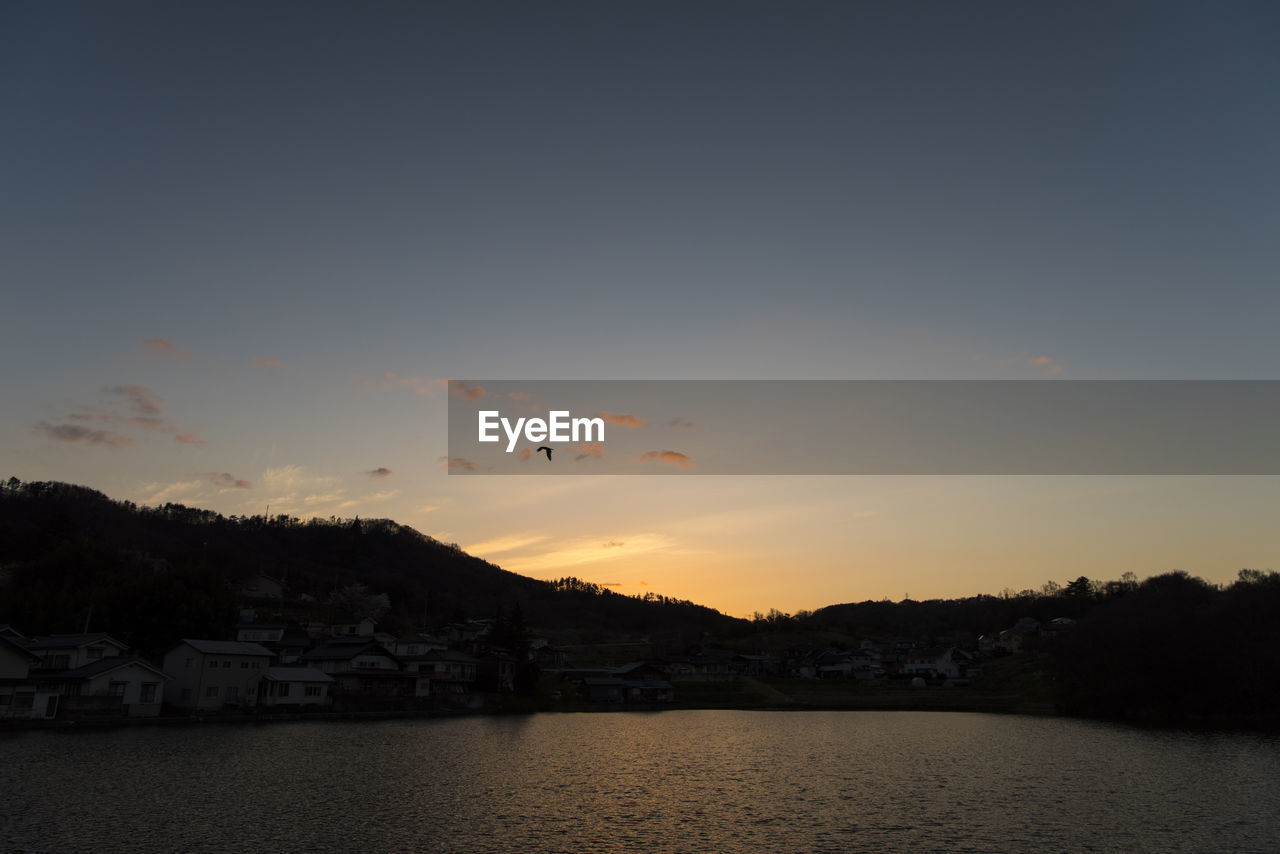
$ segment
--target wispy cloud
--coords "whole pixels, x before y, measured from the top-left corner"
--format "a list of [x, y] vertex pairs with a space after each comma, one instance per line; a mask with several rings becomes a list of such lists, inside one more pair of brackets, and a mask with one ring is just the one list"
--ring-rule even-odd
[[1039, 356], [1030, 358], [1030, 364], [1038, 368], [1048, 375], [1056, 375], [1061, 374], [1063, 370], [1063, 366], [1052, 358], [1047, 356]]
[[475, 400], [483, 398], [486, 394], [485, 388], [478, 386], [471, 386], [461, 381], [453, 380], [448, 383], [450, 393], [457, 395], [467, 400]]
[[464, 550], [469, 553], [482, 556], [507, 552], [526, 547], [549, 539], [546, 535], [526, 534], [505, 535], [465, 546]]
[[182, 444], [206, 444], [207, 440], [203, 439], [193, 432], [189, 431], [177, 434], [174, 438], [175, 442]]
[[291, 368], [277, 358], [271, 357], [254, 357], [249, 360], [251, 365], [256, 368], [264, 370], [286, 373], [291, 372]]
[[606, 412], [602, 412], [595, 415], [607, 423], [627, 428], [636, 428], [644, 426], [648, 421], [633, 414], [617, 414]]
[[166, 338], [151, 338], [141, 341], [142, 350], [147, 354], [181, 361], [185, 361], [190, 356], [190, 351], [178, 346]]
[[674, 428], [691, 429], [695, 427], [695, 422], [689, 419], [680, 417], [670, 419], [666, 422], [666, 426]]
[[[503, 568], [524, 574], [555, 571], [586, 564], [632, 558], [661, 551], [670, 553], [675, 544], [671, 538], [662, 534], [636, 533], [627, 535], [624, 540], [601, 543], [598, 539], [585, 537], [556, 543], [554, 548], [539, 553], [505, 558], [502, 562]], [[619, 547], [615, 542], [625, 542], [626, 548]]]
[[659, 451], [655, 450], [644, 453], [635, 459], [640, 462], [656, 462], [682, 469], [689, 469], [695, 467], [695, 462], [693, 458], [682, 453], [668, 450]]
[[365, 472], [366, 475], [372, 478], [382, 480], [392, 475], [392, 470], [385, 467], [379, 467]]
[[601, 548], [621, 548], [625, 546], [625, 543], [621, 541], [612, 540], [602, 544]]
[[579, 445], [575, 459], [577, 461], [602, 458], [604, 451], [604, 446], [600, 443], [589, 443]]
[[442, 456], [437, 459], [437, 463], [446, 471], [451, 473], [455, 472], [474, 471], [476, 466], [473, 462], [461, 457], [451, 457]]
[[40, 422], [36, 429], [45, 435], [58, 441], [72, 443], [82, 442], [91, 445], [99, 445], [114, 448], [125, 447], [132, 444], [134, 440], [130, 437], [108, 431], [91, 429], [77, 425], [67, 424], [51, 424], [47, 422]]
[[162, 409], [160, 396], [149, 388], [139, 385], [123, 384], [109, 387], [105, 390], [109, 393], [125, 397], [135, 410], [145, 415], [158, 415]]
[[251, 489], [252, 484], [249, 480], [238, 478], [231, 474], [224, 472], [209, 472], [205, 473], [193, 473], [187, 477], [202, 479], [220, 488], [227, 489]]

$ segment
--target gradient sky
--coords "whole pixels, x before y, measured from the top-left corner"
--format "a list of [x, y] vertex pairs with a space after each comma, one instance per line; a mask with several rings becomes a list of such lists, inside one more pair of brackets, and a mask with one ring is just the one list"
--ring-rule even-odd
[[573, 574], [631, 593], [654, 590], [741, 613], [863, 599], [964, 595], [1088, 577], [1181, 570], [1227, 582], [1243, 567], [1280, 568], [1280, 481], [1267, 477], [913, 477], [447, 478], [438, 461], [446, 452], [443, 378], [582, 379], [1276, 379], [1280, 189], [1280, 9], [1271, 3], [193, 3], [61, 3], [0, 5], [0, 352], [4, 357], [0, 475], [81, 483], [134, 502], [178, 501], [225, 512], [391, 517], [518, 571], [545, 578]]

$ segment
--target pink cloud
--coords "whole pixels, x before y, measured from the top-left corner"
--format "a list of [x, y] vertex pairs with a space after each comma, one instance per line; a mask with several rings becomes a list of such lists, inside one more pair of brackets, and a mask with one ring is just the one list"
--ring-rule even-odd
[[183, 444], [203, 444], [208, 443], [193, 432], [184, 432], [175, 436], [175, 442]]
[[168, 339], [164, 338], [152, 338], [142, 340], [142, 349], [148, 354], [185, 361], [190, 356], [190, 351], [180, 348]]
[[528, 447], [524, 447], [517, 453], [517, 457], [520, 462], [528, 462], [531, 458], [533, 453], [532, 449]]
[[577, 450], [577, 454], [574, 460], [595, 459], [601, 458], [604, 452], [604, 446], [600, 443], [581, 444]]
[[463, 382], [454, 380], [448, 383], [450, 392], [461, 396], [467, 400], [476, 400], [484, 397], [486, 393], [484, 388], [480, 386], [470, 386]]
[[131, 384], [122, 384], [106, 388], [106, 392], [126, 397], [134, 409], [146, 415], [158, 415], [161, 411], [160, 398], [156, 392], [144, 386]]
[[70, 442], [82, 442], [93, 445], [101, 445], [114, 448], [124, 447], [134, 443], [132, 438], [108, 431], [96, 430], [76, 425], [61, 424], [57, 425], [41, 422], [36, 428], [41, 432], [57, 441]]
[[645, 425], [647, 421], [632, 414], [615, 414], [607, 412], [601, 412], [596, 416], [613, 425], [629, 428], [637, 428]]
[[256, 357], [249, 360], [251, 365], [258, 368], [267, 369], [276, 369], [285, 371], [289, 370], [285, 364], [278, 359], [273, 357]]
[[635, 459], [640, 462], [657, 462], [683, 469], [693, 468], [696, 464], [693, 458], [681, 453], [668, 450], [658, 451], [648, 451]]
[[1047, 373], [1053, 375], [1060, 374], [1063, 370], [1063, 366], [1050, 357], [1046, 356], [1040, 356], [1029, 359], [1031, 364], [1042, 369]]
[[474, 471], [475, 467], [474, 463], [464, 458], [458, 457], [446, 457], [442, 456], [436, 460], [448, 473], [468, 471]]
[[508, 397], [513, 400], [522, 402], [530, 400], [532, 396], [529, 394], [521, 392], [509, 392]]

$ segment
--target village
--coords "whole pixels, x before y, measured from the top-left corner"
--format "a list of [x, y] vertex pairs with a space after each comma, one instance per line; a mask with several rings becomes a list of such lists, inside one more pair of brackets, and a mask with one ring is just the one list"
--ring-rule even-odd
[[[706, 644], [681, 654], [646, 655], [643, 659], [617, 663], [618, 649], [556, 646], [499, 617], [460, 619], [424, 632], [396, 636], [381, 630], [371, 616], [338, 615], [328, 620], [290, 620], [285, 584], [260, 574], [242, 583], [239, 620], [222, 638], [183, 638], [155, 661], [139, 657], [123, 642], [104, 631], [26, 636], [17, 625], [0, 624], [0, 722], [111, 721], [166, 717], [259, 718], [296, 713], [392, 714], [511, 710], [515, 696], [541, 693], [541, 704], [517, 706], [523, 710], [592, 706], [658, 708], [681, 705], [682, 694], [706, 695], [706, 685], [762, 680], [850, 680], [868, 685], [894, 683], [918, 688], [965, 686], [982, 673], [983, 662], [1021, 652], [1026, 642], [1042, 643], [1072, 629], [1075, 621], [1063, 617], [1042, 624], [1029, 617], [996, 634], [981, 636], [972, 648], [930, 645], [921, 639], [860, 640], [854, 649], [800, 643], [776, 652], [748, 651]], [[623, 646], [653, 652], [641, 642]]]

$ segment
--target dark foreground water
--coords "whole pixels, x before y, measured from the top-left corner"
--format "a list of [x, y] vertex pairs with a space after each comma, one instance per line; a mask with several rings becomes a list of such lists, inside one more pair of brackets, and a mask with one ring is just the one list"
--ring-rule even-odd
[[93, 732], [37, 731], [0, 735], [0, 851], [81, 852], [705, 851], [1034, 852], [1070, 851], [1231, 852], [1280, 850], [1280, 740], [1270, 736], [1147, 731], [1080, 721], [957, 713], [676, 711], [663, 713], [549, 714], [524, 717], [137, 728]]

